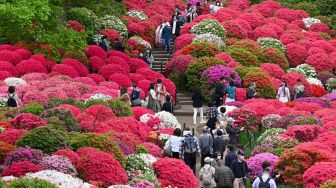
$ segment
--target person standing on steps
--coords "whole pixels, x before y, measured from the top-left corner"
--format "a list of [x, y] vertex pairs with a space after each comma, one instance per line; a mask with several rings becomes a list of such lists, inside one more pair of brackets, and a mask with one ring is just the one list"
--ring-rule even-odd
[[221, 106], [223, 102], [223, 97], [225, 93], [225, 88], [224, 86], [225, 82], [225, 78], [221, 77], [223, 78], [220, 78], [220, 82], [216, 84], [215, 89], [215, 93], [214, 91], [213, 99], [211, 100], [216, 101], [216, 107]]
[[159, 79], [158, 78], [157, 83], [155, 87], [155, 90], [157, 97], [156, 97], [158, 102], [158, 106], [160, 110], [162, 106], [165, 101], [166, 97], [167, 93], [168, 94], [164, 85], [163, 84], [161, 79]]
[[200, 124], [204, 124], [205, 122], [203, 118], [203, 96], [202, 96], [200, 88], [195, 88], [194, 93], [192, 97], [192, 104], [194, 112], [193, 117], [193, 122], [195, 126], [197, 123], [197, 114], [200, 113]]
[[205, 165], [201, 168], [199, 174], [199, 178], [201, 182], [201, 187], [204, 188], [214, 188], [216, 187], [216, 183], [214, 179], [215, 175], [215, 168], [210, 165], [211, 161], [211, 159], [210, 157], [206, 157], [204, 160]]
[[166, 95], [164, 104], [162, 106], [161, 111], [165, 111], [171, 113], [172, 115], [174, 111], [174, 107], [172, 101], [171, 103], [171, 99], [170, 95]]
[[162, 23], [161, 25], [157, 27], [155, 34], [155, 47], [158, 48], [162, 46], [162, 31], [165, 25], [165, 23]]
[[180, 154], [180, 158], [183, 158], [186, 165], [188, 165], [193, 171], [194, 175], [196, 175], [196, 160], [197, 156], [200, 156], [201, 154], [200, 148], [196, 137], [192, 135], [192, 133], [189, 127], [186, 127], [184, 131], [183, 132], [183, 136], [184, 136], [181, 141]]
[[203, 167], [205, 163], [204, 160], [207, 157], [212, 157], [213, 153], [213, 139], [211, 135], [210, 133], [209, 135], [209, 128], [206, 126], [204, 126], [202, 130], [203, 134], [200, 135], [199, 139], [199, 143], [201, 151], [201, 167]]
[[143, 59], [144, 57], [145, 62], [149, 65], [150, 68], [152, 68], [152, 65], [154, 61], [154, 58], [152, 54], [151, 49], [147, 48], [149, 49], [146, 49], [145, 53]]
[[238, 159], [232, 162], [231, 167], [231, 169], [234, 175], [235, 179], [234, 178], [233, 188], [245, 188], [245, 184], [247, 179], [248, 173], [248, 167], [247, 163], [244, 159], [244, 155], [245, 155], [243, 151], [238, 151], [237, 156], [238, 154]]
[[230, 168], [224, 165], [224, 161], [223, 160], [219, 160], [218, 163], [218, 167], [215, 172], [215, 180], [217, 184], [216, 188], [233, 188], [234, 177], [233, 173]]
[[237, 155], [234, 149], [234, 146], [229, 144], [229, 145], [226, 146], [226, 148], [225, 153], [226, 151], [225, 160], [225, 166], [232, 168], [231, 167], [231, 166], [233, 162], [233, 161], [237, 159]]
[[162, 31], [162, 48], [164, 51], [166, 47], [166, 51], [168, 55], [170, 52], [170, 45], [171, 35], [171, 31], [169, 22], [167, 22], [164, 27]]
[[134, 82], [132, 85], [131, 101], [131, 105], [132, 107], [136, 107], [141, 106], [141, 103], [140, 92], [137, 88], [137, 86]]

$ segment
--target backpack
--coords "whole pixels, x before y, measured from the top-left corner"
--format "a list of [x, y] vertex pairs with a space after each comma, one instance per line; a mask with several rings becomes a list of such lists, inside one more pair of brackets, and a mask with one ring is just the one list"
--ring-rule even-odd
[[200, 142], [202, 142], [202, 146], [203, 146], [201, 149], [201, 151], [202, 155], [211, 154], [212, 154], [212, 149], [211, 151], [212, 147], [210, 144], [211, 135], [209, 135], [209, 142], [206, 146], [202, 141], [202, 139], [200, 139]]
[[185, 144], [185, 152], [188, 153], [192, 153], [196, 152], [196, 143], [195, 138], [191, 135], [187, 135], [185, 138], [184, 142]]
[[203, 170], [201, 174], [200, 179], [202, 182], [203, 186], [210, 186], [212, 183], [212, 177], [213, 175], [211, 171], [211, 167], [205, 168], [207, 167], [203, 167]]
[[270, 188], [270, 183], [269, 183], [272, 178], [269, 176], [269, 178], [264, 182], [262, 177], [260, 176], [258, 177], [260, 181], [259, 186], [259, 188]]
[[9, 95], [8, 101], [7, 99], [7, 106], [10, 107], [17, 107], [17, 103], [15, 99], [14, 98], [15, 94], [11, 95], [13, 96]]

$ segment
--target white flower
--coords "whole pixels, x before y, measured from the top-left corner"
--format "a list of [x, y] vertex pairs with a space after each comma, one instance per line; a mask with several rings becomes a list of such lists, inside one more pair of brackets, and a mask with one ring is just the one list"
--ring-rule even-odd
[[307, 77], [307, 82], [308, 80], [309, 84], [313, 84], [318, 85], [322, 87], [323, 87], [323, 85], [321, 81], [315, 78], [309, 77], [308, 79]]
[[309, 29], [311, 26], [312, 25], [316, 23], [321, 23], [321, 21], [320, 20], [315, 18], [307, 17], [308, 18], [304, 18], [302, 19], [307, 29]]
[[126, 13], [126, 15], [133, 17], [135, 17], [142, 21], [146, 20], [148, 17], [144, 12], [140, 11], [133, 10]]
[[113, 98], [111, 96], [104, 94], [93, 94], [95, 95], [91, 95], [91, 97], [84, 101], [87, 102], [91, 100], [104, 100], [105, 101], [110, 100]]
[[[140, 122], [146, 123], [152, 118], [156, 118], [156, 116], [149, 114], [145, 114], [140, 117]], [[164, 123], [160, 122], [159, 124], [153, 126], [154, 131], [155, 130], [159, 129], [163, 129], [166, 128]]]
[[284, 45], [282, 44], [280, 40], [269, 37], [264, 37], [266, 38], [258, 38], [257, 43], [258, 41], [259, 46], [262, 48], [266, 48], [270, 47], [275, 48], [279, 50], [283, 53], [286, 53], [286, 49]]
[[132, 39], [136, 41], [141, 45], [145, 46], [146, 48], [150, 48], [151, 50], [151, 46], [150, 43], [138, 36], [134, 36], [129, 39]]
[[196, 36], [193, 40], [193, 42], [208, 42], [217, 46], [219, 49], [224, 50], [225, 48], [225, 44], [222, 39], [218, 36], [214, 34], [208, 33], [204, 33], [206, 34], [202, 34], [196, 35]]
[[161, 134], [158, 136], [158, 140], [162, 142], [163, 142], [167, 141], [170, 137], [172, 135], [166, 134]]
[[98, 24], [100, 29], [113, 29], [120, 33], [123, 39], [126, 39], [128, 34], [128, 31], [126, 25], [118, 18], [114, 16], [108, 15], [106, 15], [98, 20]]
[[160, 118], [163, 123], [164, 123], [166, 129], [167, 128], [181, 128], [181, 126], [179, 122], [178, 122], [176, 117], [172, 114], [168, 112], [164, 111], [163, 111], [156, 113], [155, 116]]
[[6, 182], [10, 182], [14, 180], [15, 179], [17, 179], [17, 177], [11, 176], [5, 176], [1, 178], [1, 181]]
[[301, 64], [299, 65], [295, 68], [302, 69], [304, 72], [306, 77], [314, 77], [316, 76], [316, 72], [315, 68], [307, 64]]
[[45, 170], [34, 173], [30, 173], [26, 174], [26, 178], [36, 178], [40, 179], [45, 180], [61, 188], [89, 188], [93, 185], [84, 182], [80, 179], [72, 177], [71, 175], [66, 174], [53, 170]]
[[226, 33], [227, 33], [224, 27], [216, 20], [210, 19], [206, 19], [193, 26], [190, 31], [193, 34], [207, 34], [207, 33], [219, 36], [220, 38], [225, 39], [226, 37]]
[[144, 162], [150, 166], [152, 166], [157, 160], [157, 158], [150, 154], [140, 153], [142, 154], [136, 154], [137, 157], [141, 158]]
[[12, 86], [16, 86], [14, 87], [21, 86], [27, 85], [27, 82], [24, 80], [20, 78], [12, 77], [8, 77], [10, 78], [6, 78], [4, 81], [7, 85]]
[[292, 72], [300, 74], [304, 76], [305, 76], [305, 71], [303, 69], [295, 68], [291, 68], [287, 70], [288, 73]]

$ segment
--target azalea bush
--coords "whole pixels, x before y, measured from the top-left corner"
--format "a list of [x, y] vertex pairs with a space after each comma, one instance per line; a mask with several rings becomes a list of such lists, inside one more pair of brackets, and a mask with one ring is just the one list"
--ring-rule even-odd
[[320, 132], [320, 127], [316, 125], [298, 125], [296, 126], [292, 126], [287, 129], [284, 133], [286, 135], [290, 137], [295, 138], [301, 142], [306, 142], [312, 140], [313, 140], [317, 137]]
[[270, 114], [266, 116], [261, 119], [261, 123], [262, 127], [267, 129], [272, 128], [274, 128], [276, 126], [277, 122], [278, 121], [279, 121], [282, 116], [281, 116], [277, 114]]
[[279, 50], [275, 48], [269, 47], [263, 49], [264, 53], [264, 57], [263, 61], [273, 63], [278, 65], [283, 69], [285, 70], [288, 69], [289, 65], [288, 61], [284, 53], [283, 53]]
[[327, 88], [329, 92], [333, 92], [336, 88], [336, 78], [330, 78], [327, 83]]
[[0, 140], [1, 140], [10, 144], [15, 144], [17, 140], [19, 140], [21, 137], [23, 135], [29, 132], [26, 130], [12, 129], [8, 129], [6, 130], [5, 131], [0, 133]]
[[244, 49], [244, 48], [237, 47], [233, 46], [234, 47], [229, 47], [226, 51], [233, 59], [241, 64], [241, 65], [251, 67], [259, 66], [259, 62], [260, 63], [255, 55], [249, 51]]
[[120, 33], [123, 39], [126, 39], [128, 34], [127, 29], [127, 28], [123, 22], [118, 18], [114, 16], [110, 15], [107, 15], [100, 18], [97, 23], [99, 29], [113, 29]]
[[273, 38], [267, 37], [265, 38], [259, 38], [257, 41], [261, 48], [275, 48], [279, 50], [283, 53], [285, 54], [286, 53], [286, 49], [284, 45], [278, 40]]
[[265, 138], [269, 137], [273, 137], [277, 135], [285, 132], [285, 130], [280, 128], [271, 128], [267, 130], [264, 133], [258, 137], [257, 142], [259, 143], [263, 143], [265, 139]]
[[[316, 163], [307, 170], [305, 172], [303, 175], [305, 185], [308, 187], [316, 188], [321, 186], [320, 185], [325, 183], [327, 180], [334, 179], [336, 178], [336, 176], [333, 172], [333, 168], [335, 168], [336, 167], [336, 163], [334, 162], [319, 162], [321, 163]], [[319, 176], [316, 176], [316, 174], [319, 174]], [[323, 175], [321, 174], [322, 172], [323, 174]]]
[[5, 159], [6, 156], [11, 152], [15, 151], [16, 148], [12, 145], [2, 141], [0, 141], [0, 163], [3, 163]]
[[19, 162], [28, 161], [34, 164], [38, 165], [42, 159], [44, 155], [42, 151], [40, 150], [33, 149], [28, 147], [22, 147], [24, 148], [19, 148], [15, 151], [14, 151], [7, 155], [7, 156], [5, 159], [4, 164], [5, 166], [9, 166], [16, 162]]
[[37, 127], [46, 125], [46, 122], [38, 116], [30, 113], [24, 113], [17, 116], [13, 119], [11, 123], [12, 123], [14, 128], [21, 129], [27, 129], [29, 130]]
[[252, 82], [254, 82], [257, 86], [256, 91], [257, 89], [258, 95], [258, 97], [267, 98], [274, 98], [275, 95], [276, 97], [276, 91], [274, 86], [269, 75], [263, 72], [251, 72], [247, 74], [243, 82], [245, 87], [249, 87], [247, 86]]
[[192, 27], [190, 31], [193, 34], [204, 34], [208, 33], [213, 34], [218, 36], [224, 40], [226, 37], [226, 31], [225, 29], [218, 21], [210, 19], [206, 19], [208, 20], [204, 20], [197, 24]]
[[184, 55], [190, 55], [197, 58], [204, 57], [211, 57], [219, 53], [220, 51], [218, 47], [208, 42], [193, 42], [193, 43], [181, 49], [181, 54]]
[[77, 174], [77, 172], [74, 166], [68, 158], [64, 156], [55, 155], [51, 155], [53, 156], [44, 157], [40, 163], [39, 164], [43, 169], [48, 170], [53, 170], [74, 176], [78, 175]]
[[17, 188], [27, 186], [25, 187], [30, 186], [36, 188], [57, 188], [57, 186], [56, 185], [44, 180], [38, 179], [37, 178], [31, 179], [25, 178], [21, 178], [19, 179], [15, 179], [9, 183], [6, 187], [11, 188]]
[[319, 125], [320, 123], [319, 119], [315, 118], [314, 116], [306, 115], [289, 114], [284, 116], [279, 119], [276, 125], [276, 127], [281, 128], [286, 128], [295, 125], [303, 125], [307, 124], [312, 125]]
[[243, 109], [234, 109], [234, 110], [228, 113], [227, 115], [235, 120], [234, 125], [241, 128], [243, 127], [249, 130], [257, 130], [259, 127], [261, 119], [260, 121], [260, 119], [254, 111]]
[[262, 154], [258, 154], [248, 159], [247, 162], [248, 166], [251, 171], [252, 178], [253, 177], [257, 177], [262, 170], [262, 163], [266, 161], [270, 163], [271, 164], [270, 168], [270, 172], [272, 172], [275, 166], [275, 165], [278, 161], [278, 156], [275, 155], [270, 153], [260, 153]]
[[220, 49], [222, 51], [226, 48], [225, 44], [221, 38], [216, 35], [208, 33], [204, 33], [206, 34], [195, 35], [197, 36], [193, 39], [193, 42], [207, 42], [213, 44], [219, 48], [217, 49]]
[[3, 171], [2, 174], [2, 176], [11, 176], [20, 177], [26, 175], [26, 173], [32, 173], [37, 172], [43, 170], [43, 168], [28, 161], [24, 161], [22, 162], [16, 162], [14, 163]]

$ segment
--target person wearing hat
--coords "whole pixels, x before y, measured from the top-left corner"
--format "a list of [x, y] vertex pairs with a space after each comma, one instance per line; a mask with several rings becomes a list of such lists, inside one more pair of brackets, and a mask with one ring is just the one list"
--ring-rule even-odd
[[238, 158], [238, 159], [232, 162], [231, 167], [232, 172], [233, 172], [235, 179], [234, 178], [233, 188], [245, 188], [245, 182], [247, 178], [248, 172], [248, 167], [247, 163], [244, 159], [244, 155], [245, 155], [243, 151], [241, 150], [240, 152], [239, 150], [237, 154]]
[[204, 159], [207, 157], [211, 157], [213, 154], [213, 139], [210, 133], [209, 132], [209, 128], [206, 126], [204, 126], [202, 130], [203, 134], [200, 135], [199, 139], [199, 143], [201, 151], [201, 167], [203, 167], [205, 163], [204, 164]]
[[276, 188], [276, 184], [274, 180], [273, 180], [271, 176], [271, 172], [270, 169], [271, 165], [268, 161], [264, 161], [262, 164], [262, 168], [263, 170], [262, 174], [255, 179], [252, 186], [254, 188], [267, 187], [272, 188]]
[[168, 53], [169, 55], [170, 49], [170, 42], [171, 36], [170, 25], [168, 21], [163, 28], [162, 33], [162, 37], [161, 35], [162, 41], [162, 49], [164, 50], [166, 46], [167, 55]]
[[205, 157], [204, 160], [205, 165], [201, 168], [199, 174], [199, 178], [201, 182], [201, 187], [204, 188], [212, 188], [216, 187], [216, 183], [214, 179], [215, 173], [215, 168], [210, 165], [211, 161], [211, 158], [209, 157]]

